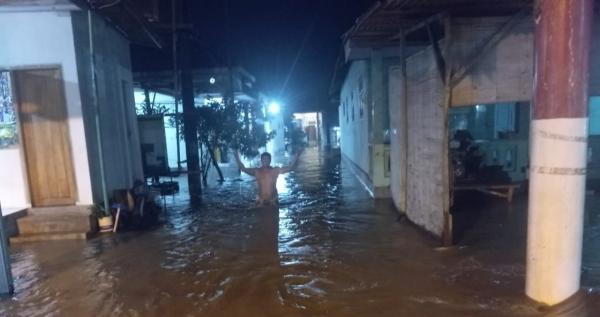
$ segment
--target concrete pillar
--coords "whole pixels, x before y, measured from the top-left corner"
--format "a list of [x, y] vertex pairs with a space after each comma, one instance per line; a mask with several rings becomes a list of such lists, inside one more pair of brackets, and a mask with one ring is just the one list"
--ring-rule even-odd
[[562, 302], [579, 290], [581, 262], [587, 143], [587, 100], [589, 53], [593, 12], [593, 0], [538, 0], [535, 16], [535, 60], [534, 93], [531, 132], [531, 149], [527, 259], [526, 294], [534, 300], [552, 305]]

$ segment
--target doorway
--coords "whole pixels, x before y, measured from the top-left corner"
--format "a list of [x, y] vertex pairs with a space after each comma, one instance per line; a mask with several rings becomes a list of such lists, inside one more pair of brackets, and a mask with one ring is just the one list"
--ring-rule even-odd
[[15, 87], [25, 160], [29, 184], [30, 196], [33, 207], [41, 207], [67, 205], [74, 205], [77, 198], [68, 123], [68, 118], [62, 76], [59, 68], [51, 68], [47, 69], [19, 70], [12, 73]]

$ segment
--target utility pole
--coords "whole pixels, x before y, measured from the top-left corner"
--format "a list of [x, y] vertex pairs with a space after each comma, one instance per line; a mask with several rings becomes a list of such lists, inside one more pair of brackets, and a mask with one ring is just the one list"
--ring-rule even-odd
[[[184, 130], [184, 136], [186, 147], [188, 186], [190, 199], [193, 203], [201, 201], [202, 190], [201, 183], [201, 177], [202, 175], [200, 166], [199, 151], [197, 128], [197, 121], [195, 117], [197, 113], [195, 109], [195, 97], [192, 64], [192, 42], [188, 37], [184, 36], [179, 38], [179, 43], [181, 67], [181, 88]], [[182, 20], [186, 18], [182, 16]]]
[[526, 294], [536, 301], [551, 305], [558, 304], [577, 292], [580, 286], [587, 155], [588, 123], [587, 105], [588, 101], [588, 79], [594, 0], [538, 0], [535, 14], [535, 75], [531, 130], [529, 198], [526, 285]]

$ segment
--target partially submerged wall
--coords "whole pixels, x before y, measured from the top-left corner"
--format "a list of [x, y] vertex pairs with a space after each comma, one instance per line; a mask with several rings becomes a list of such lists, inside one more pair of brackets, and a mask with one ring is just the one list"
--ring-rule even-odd
[[[38, 11], [40, 12], [0, 12], [0, 43], [4, 43], [0, 52], [0, 69], [9, 70], [50, 67], [60, 67], [64, 83], [69, 130], [73, 160], [73, 164], [78, 196], [77, 204], [92, 204], [92, 194], [86, 148], [86, 139], [82, 137], [84, 133], [79, 87], [70, 12]], [[18, 147], [0, 151], [0, 202], [6, 207], [26, 207], [30, 205], [27, 175], [22, 144]]]
[[[444, 168], [442, 158], [446, 155], [443, 106], [444, 88], [437, 69], [432, 49], [430, 47], [406, 58], [407, 70], [406, 124], [404, 118], [401, 68], [393, 69], [390, 75], [390, 107], [392, 166], [391, 191], [397, 208], [404, 211], [413, 222], [436, 235], [442, 235], [444, 220], [444, 197], [448, 194], [443, 185], [442, 173]], [[534, 28], [532, 16], [521, 18], [514, 26], [494, 47], [482, 55], [478, 56], [487, 41], [508, 21], [510, 17], [490, 18], [470, 18], [452, 19], [452, 39], [451, 52], [455, 71], [472, 63], [472, 67], [453, 89], [451, 107], [508, 102], [531, 101], [533, 82], [533, 34]], [[589, 95], [600, 95], [600, 21], [596, 20], [594, 27], [595, 38], [592, 44]], [[591, 146], [595, 145], [595, 138], [590, 138]], [[404, 131], [408, 133], [406, 141], [403, 136]], [[406, 166], [402, 163], [406, 154]], [[592, 157], [597, 156], [594, 150]]]
[[[122, 188], [131, 188], [134, 180], [143, 178], [141, 159], [141, 153], [133, 92], [133, 84], [130, 62], [129, 42], [104, 20], [94, 14], [92, 19], [96, 68], [102, 154], [104, 159], [106, 180], [109, 198], [112, 190]], [[86, 137], [88, 144], [87, 152], [90, 159], [90, 171], [92, 178], [94, 200], [98, 202], [102, 200], [102, 193], [99, 160], [99, 146], [97, 141], [95, 117], [96, 113], [93, 102], [88, 16], [86, 11], [72, 12], [73, 21], [74, 39], [76, 46], [77, 65], [79, 70], [79, 78]]]
[[364, 177], [369, 178], [368, 174], [370, 169], [369, 150], [369, 111], [369, 62], [366, 60], [358, 60], [352, 62], [342, 88], [340, 98], [339, 116], [341, 133], [340, 142], [342, 154], [354, 165], [359, 168]]
[[444, 90], [440, 76], [435, 63], [433, 49], [429, 48], [407, 58], [407, 129], [408, 133], [407, 154], [407, 177], [406, 186], [407, 204], [406, 213], [409, 219], [437, 236], [441, 236], [444, 228], [444, 220], [445, 198], [448, 194], [444, 184], [444, 157], [446, 150], [444, 116], [444, 106], [443, 102]]

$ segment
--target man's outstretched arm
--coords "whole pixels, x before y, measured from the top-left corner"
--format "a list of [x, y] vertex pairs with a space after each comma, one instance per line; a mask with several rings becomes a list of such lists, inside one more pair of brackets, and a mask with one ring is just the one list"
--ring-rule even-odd
[[236, 161], [241, 171], [249, 175], [255, 176], [255, 168], [249, 168], [245, 167], [245, 166], [241, 160], [238, 151], [236, 151], [235, 156]]
[[298, 160], [302, 152], [303, 151], [299, 151], [294, 157], [292, 161], [288, 166], [282, 167], [280, 168], [279, 173], [282, 174], [290, 172], [296, 169], [298, 162]]

